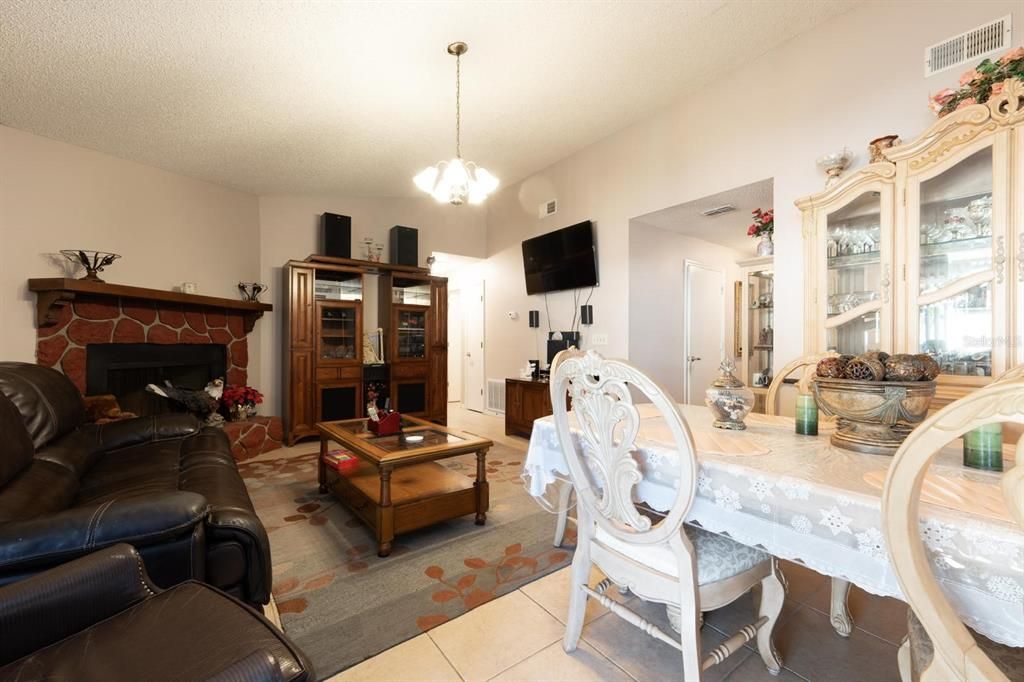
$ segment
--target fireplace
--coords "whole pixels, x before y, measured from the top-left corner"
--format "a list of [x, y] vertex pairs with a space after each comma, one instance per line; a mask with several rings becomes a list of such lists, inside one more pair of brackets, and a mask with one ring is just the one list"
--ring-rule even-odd
[[87, 345], [86, 350], [86, 395], [113, 394], [117, 399], [121, 409], [140, 415], [152, 415], [175, 410], [174, 404], [164, 398], [147, 392], [145, 388], [148, 383], [163, 385], [166, 380], [178, 388], [203, 389], [213, 379], [224, 378], [227, 368], [226, 346], [219, 344], [100, 343]]

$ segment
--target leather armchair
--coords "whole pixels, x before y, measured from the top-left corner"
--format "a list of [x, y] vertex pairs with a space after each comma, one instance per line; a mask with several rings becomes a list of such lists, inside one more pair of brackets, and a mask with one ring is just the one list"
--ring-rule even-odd
[[222, 430], [203, 427], [195, 418], [184, 414], [168, 414], [97, 425], [84, 424], [84, 406], [76, 387], [63, 375], [53, 369], [22, 363], [0, 363], [0, 496], [0, 586], [118, 542], [129, 542], [138, 549], [153, 580], [164, 588], [187, 579], [203, 580], [255, 606], [268, 602], [271, 583], [270, 547], [266, 532], [255, 513]]
[[151, 680], [215, 679], [221, 682], [240, 680], [283, 680], [296, 682], [315, 679], [312, 667], [301, 651], [262, 615], [229, 596], [205, 584], [189, 581], [163, 591], [151, 581], [137, 552], [128, 545], [118, 544], [0, 589], [0, 679]]

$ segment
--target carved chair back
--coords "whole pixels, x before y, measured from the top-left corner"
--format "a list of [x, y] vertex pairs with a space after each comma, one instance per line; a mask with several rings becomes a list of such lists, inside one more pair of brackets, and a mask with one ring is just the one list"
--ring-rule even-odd
[[777, 396], [784, 383], [785, 379], [798, 370], [803, 370], [797, 385], [798, 393], [805, 395], [811, 393], [809, 383], [813, 378], [817, 366], [820, 361], [826, 358], [840, 356], [835, 352], [830, 351], [821, 354], [805, 356], [792, 361], [783, 367], [783, 369], [774, 376], [768, 390], [765, 401], [765, 414], [770, 416], [777, 415]]
[[[1002, 680], [1008, 679], [978, 646], [945, 597], [932, 573], [920, 538], [919, 521], [919, 497], [925, 474], [934, 455], [950, 441], [979, 426], [994, 423], [1024, 424], [1024, 378], [990, 385], [948, 405], [927, 419], [910, 434], [895, 455], [886, 480], [882, 503], [882, 521], [887, 546], [903, 594], [933, 643], [935, 653], [927, 676], [921, 679], [962, 680], [973, 679]], [[1010, 512], [1016, 522], [1024, 526], [1024, 466], [1017, 466], [1002, 474], [1002, 492]], [[1017, 462], [1024, 454], [1018, 443]]]
[[[654, 544], [681, 537], [680, 528], [695, 496], [697, 465], [692, 435], [676, 404], [657, 383], [623, 360], [606, 359], [593, 351], [577, 352], [558, 354], [550, 386], [554, 418], [560, 446], [565, 454], [579, 505], [602, 530], [622, 541], [639, 544]], [[638, 510], [633, 494], [642, 477], [636, 443], [641, 417], [633, 398], [634, 394], [642, 395], [659, 410], [672, 437], [679, 463], [679, 481], [676, 500], [664, 519], [655, 524]], [[572, 410], [579, 428], [579, 438], [573, 437], [565, 397], [567, 391], [572, 400]]]

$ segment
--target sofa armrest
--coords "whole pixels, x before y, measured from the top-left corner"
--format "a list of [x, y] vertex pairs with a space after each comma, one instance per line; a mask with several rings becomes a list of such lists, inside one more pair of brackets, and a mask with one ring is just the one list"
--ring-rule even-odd
[[103, 424], [83, 426], [79, 430], [87, 432], [92, 440], [92, 451], [97, 452], [104, 452], [152, 442], [180, 439], [197, 435], [201, 429], [201, 424], [193, 415], [182, 413], [172, 413], [122, 420]]
[[159, 591], [150, 581], [138, 553], [129, 545], [117, 544], [0, 589], [0, 633], [0, 665], [4, 665], [67, 637], [126, 609]]
[[200, 494], [184, 491], [174, 491], [158, 494], [111, 500], [99, 504], [72, 508], [53, 514], [0, 525], [0, 574], [29, 570], [64, 562], [99, 548], [123, 542], [142, 547], [182, 536], [203, 522], [208, 510], [206, 499]]
[[277, 659], [272, 652], [260, 650], [232, 663], [208, 678], [207, 682], [285, 682]]

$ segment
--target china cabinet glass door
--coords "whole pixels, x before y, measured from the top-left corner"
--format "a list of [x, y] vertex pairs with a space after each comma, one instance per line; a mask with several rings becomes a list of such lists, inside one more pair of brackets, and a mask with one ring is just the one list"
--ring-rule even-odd
[[774, 336], [774, 275], [772, 269], [759, 269], [747, 273], [746, 281], [747, 333], [745, 352], [747, 356], [745, 383], [749, 386], [768, 386], [771, 381], [773, 366]]
[[361, 337], [358, 310], [354, 305], [320, 302], [318, 306], [318, 355], [321, 362], [353, 363], [359, 361], [361, 345]]
[[399, 359], [421, 359], [426, 357], [426, 338], [427, 312], [426, 308], [414, 309], [398, 308], [396, 312], [396, 352]]
[[844, 205], [825, 216], [825, 257], [826, 265], [824, 277], [825, 348], [845, 354], [856, 355], [869, 350], [884, 349], [890, 346], [891, 317], [888, 313], [891, 296], [891, 185], [876, 191], [868, 190], [857, 195]]
[[908, 182], [908, 250], [912, 276], [908, 278], [909, 315], [908, 326], [913, 350], [930, 354], [937, 360], [945, 377], [991, 377], [995, 359], [1003, 366], [1004, 350], [996, 347], [996, 311], [1004, 295], [1006, 248], [1002, 225], [992, 219], [999, 200], [993, 182], [994, 147], [990, 144], [936, 166]]

